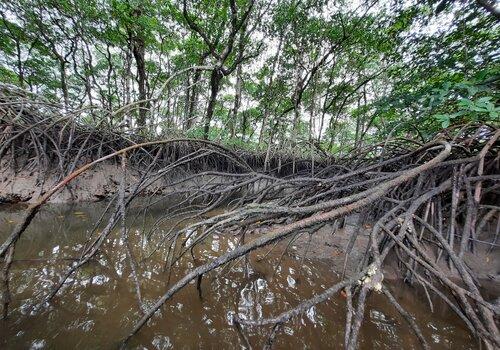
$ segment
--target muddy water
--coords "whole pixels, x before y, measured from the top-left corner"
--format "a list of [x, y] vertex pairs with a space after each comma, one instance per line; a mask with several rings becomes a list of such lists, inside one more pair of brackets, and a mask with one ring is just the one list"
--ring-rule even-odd
[[[115, 349], [141, 315], [120, 232], [114, 232], [107, 241], [102, 254], [72, 277], [50, 306], [35, 314], [31, 312], [31, 306], [50, 290], [73, 259], [77, 257], [88, 235], [93, 222], [99, 218], [104, 205], [94, 204], [85, 206], [49, 206], [43, 209], [18, 244], [12, 269], [11, 289], [14, 294], [8, 321], [0, 321], [0, 349], [69, 349]], [[241, 342], [231, 323], [231, 315], [236, 312], [243, 318], [254, 319], [276, 315], [335, 283], [337, 276], [330, 268], [327, 260], [312, 260], [286, 255], [274, 272], [282, 250], [271, 254], [263, 262], [257, 259], [265, 254], [267, 248], [252, 255], [246, 264], [244, 260], [203, 278], [201, 300], [194, 284], [188, 286], [166, 304], [129, 344], [131, 349], [231, 349], [242, 348]], [[327, 302], [312, 308], [307, 313], [287, 324], [275, 343], [275, 349], [335, 349], [342, 348], [345, 318], [345, 301], [340, 294]], [[389, 284], [391, 289], [404, 307], [414, 315], [424, 334], [434, 349], [477, 349], [477, 344], [459, 320], [439, 300], [434, 300], [434, 313], [430, 312], [426, 299], [421, 292], [399, 284]], [[369, 297], [359, 345], [363, 349], [419, 349], [417, 340], [393, 307], [380, 295], [374, 294]], [[142, 296], [146, 306], [151, 304], [168, 288], [168, 273], [164, 272], [164, 254], [160, 251], [150, 259], [143, 261], [139, 269]], [[195, 251], [195, 260], [183, 259], [173, 270], [171, 281], [175, 281], [191, 268], [234, 247], [238, 241], [238, 236], [220, 234], [214, 236]], [[19, 218], [20, 208], [0, 208], [0, 237], [2, 241]], [[140, 237], [142, 228], [165, 215], [164, 211], [157, 211], [129, 225], [134, 237]], [[248, 329], [248, 337], [255, 348], [260, 348], [269, 331], [269, 327]], [[134, 254], [139, 261], [152, 244], [143, 238], [132, 242], [135, 247]], [[172, 222], [162, 221], [162, 230], [168, 229]], [[161, 237], [161, 231], [153, 234], [152, 241]]]

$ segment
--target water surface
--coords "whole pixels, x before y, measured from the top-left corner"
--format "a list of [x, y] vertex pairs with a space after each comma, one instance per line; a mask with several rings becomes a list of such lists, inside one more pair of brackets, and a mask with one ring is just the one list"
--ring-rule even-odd
[[[45, 206], [18, 243], [11, 273], [11, 288], [13, 296], [9, 319], [0, 323], [0, 348], [13, 349], [103, 349], [116, 348], [141, 315], [121, 234], [118, 229], [110, 235], [101, 253], [71, 278], [49, 307], [33, 315], [31, 306], [49, 292], [73, 259], [77, 259], [93, 225], [101, 214], [105, 204], [74, 205], [76, 206], [55, 205]], [[285, 254], [278, 266], [283, 246], [278, 248], [263, 261], [258, 260], [267, 252], [268, 248], [253, 253], [247, 261], [241, 259], [238, 263], [212, 273], [202, 279], [202, 299], [193, 283], [174, 296], [132, 340], [128, 347], [132, 349], [229, 349], [242, 348], [242, 343], [232, 324], [232, 314], [237, 313], [243, 318], [254, 319], [273, 316], [294, 306], [335, 283], [338, 277], [331, 269], [327, 260], [303, 260], [295, 254]], [[288, 323], [275, 342], [275, 349], [338, 349], [343, 347], [345, 316], [345, 299], [339, 294]], [[391, 283], [389, 287], [403, 306], [416, 317], [417, 322], [434, 349], [477, 349], [477, 344], [460, 320], [439, 300], [434, 299], [434, 313], [430, 312], [427, 300], [422, 292], [404, 285]], [[161, 249], [149, 259], [143, 260], [146, 254], [172, 224], [168, 219], [169, 210], [154, 210], [145, 216], [139, 215], [129, 227], [134, 256], [140, 262], [138, 271], [145, 307], [151, 304], [168, 289], [168, 272], [164, 271], [166, 249]], [[360, 349], [419, 349], [419, 344], [409, 327], [383, 296], [374, 293], [369, 297], [360, 339]], [[236, 246], [240, 237], [231, 234], [218, 233], [195, 250], [195, 261], [187, 256], [178, 263], [172, 273], [170, 285], [192, 268]], [[2, 207], [0, 211], [0, 239], [4, 239], [19, 219], [22, 207]], [[270, 327], [246, 328], [251, 344], [260, 349], [269, 332]], [[142, 230], [161, 218], [161, 231], [154, 233], [149, 242]]]

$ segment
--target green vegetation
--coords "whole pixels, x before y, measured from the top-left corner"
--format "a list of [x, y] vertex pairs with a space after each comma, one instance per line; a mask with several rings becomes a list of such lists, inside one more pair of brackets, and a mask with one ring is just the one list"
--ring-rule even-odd
[[159, 0], [151, 1], [123, 0], [14, 0], [0, 4], [0, 81], [23, 87], [72, 109], [90, 108], [85, 121], [103, 123], [113, 129], [139, 129], [142, 134], [158, 137], [179, 134], [222, 141], [226, 144], [255, 149], [305, 149], [312, 146], [323, 151], [338, 152], [385, 140], [388, 136], [415, 137], [427, 141], [443, 128], [471, 122], [498, 123], [499, 41], [498, 10], [489, 1], [363, 1], [355, 5], [348, 1], [307, 0], [259, 1], [248, 0], [202, 1]]

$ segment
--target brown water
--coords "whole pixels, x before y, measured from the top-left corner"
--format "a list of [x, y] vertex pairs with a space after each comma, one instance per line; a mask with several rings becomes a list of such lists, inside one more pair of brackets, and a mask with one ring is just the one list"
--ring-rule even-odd
[[[12, 270], [11, 290], [14, 296], [8, 321], [0, 321], [0, 349], [7, 349], [102, 349], [115, 348], [141, 316], [120, 233], [114, 232], [105, 245], [103, 253], [76, 274], [49, 307], [34, 315], [30, 315], [30, 306], [52, 288], [70, 262], [62, 259], [77, 257], [93, 223], [99, 216], [103, 208], [100, 203], [83, 206], [46, 206], [18, 243]], [[258, 259], [266, 250], [252, 254], [249, 260], [247, 272], [243, 260], [231, 269], [220, 270], [204, 278], [202, 283], [203, 299], [199, 298], [195, 285], [191, 284], [175, 295], [131, 341], [128, 348], [137, 349], [214, 349], [231, 349], [242, 348], [241, 342], [231, 323], [231, 313], [238, 313], [243, 318], [254, 319], [273, 316], [292, 307], [335, 283], [337, 276], [329, 267], [328, 261], [306, 260], [303, 265], [300, 258], [286, 254], [273, 276], [281, 250], [259, 263]], [[339, 294], [327, 302], [312, 308], [305, 314], [287, 324], [277, 338], [275, 349], [305, 348], [314, 349], [337, 349], [343, 347], [345, 316], [345, 300]], [[403, 285], [393, 284], [389, 287], [403, 306], [416, 317], [417, 322], [434, 349], [477, 349], [477, 344], [461, 322], [439, 300], [434, 300], [434, 313], [431, 313], [423, 293]], [[416, 349], [420, 346], [410, 329], [391, 305], [380, 295], [374, 293], [369, 297], [360, 339], [361, 349]], [[167, 273], [163, 272], [164, 261], [161, 253], [140, 265], [139, 272], [144, 303], [150, 306], [167, 288]], [[237, 236], [218, 234], [198, 248], [196, 252], [196, 261], [185, 259], [177, 266], [172, 277], [173, 282], [191, 268], [234, 247], [238, 240]], [[19, 208], [0, 208], [0, 239], [4, 239], [19, 218]], [[250, 341], [255, 348], [261, 348], [269, 332], [269, 327], [247, 329]], [[139, 229], [168, 213], [157, 210], [130, 228], [141, 236]], [[135, 240], [133, 245], [149, 249], [150, 244], [144, 240]], [[165, 220], [162, 224], [164, 230], [172, 224]], [[135, 248], [134, 253], [139, 258], [141, 253]]]

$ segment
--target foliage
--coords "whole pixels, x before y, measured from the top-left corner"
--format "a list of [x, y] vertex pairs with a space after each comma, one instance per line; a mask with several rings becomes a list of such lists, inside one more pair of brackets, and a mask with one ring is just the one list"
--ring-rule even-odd
[[458, 83], [452, 84], [449, 82], [445, 83], [441, 88], [434, 89], [435, 95], [431, 95], [430, 106], [434, 109], [439, 109], [450, 112], [446, 113], [434, 114], [434, 118], [441, 123], [442, 128], [447, 128], [453, 123], [479, 122], [484, 123], [494, 123], [499, 121], [499, 117], [500, 107], [495, 105], [498, 101], [497, 97], [494, 91], [486, 85], [479, 83], [463, 81]]
[[[430, 138], [443, 128], [462, 123], [498, 123], [498, 42], [500, 38], [498, 20], [476, 1], [462, 3], [418, 0], [406, 2], [368, 1], [357, 7], [348, 2], [320, 0], [263, 2], [251, 0], [151, 1], [14, 0], [0, 4], [0, 81], [17, 85], [74, 108], [98, 107], [109, 112], [99, 114], [110, 127], [140, 128], [149, 134], [182, 133], [195, 137], [207, 137], [238, 146], [292, 148], [313, 140], [324, 150], [337, 152], [379, 141], [389, 136]], [[188, 70], [163, 85], [175, 73], [194, 66], [206, 66], [214, 69]], [[142, 100], [124, 114], [112, 114], [125, 105]]]

